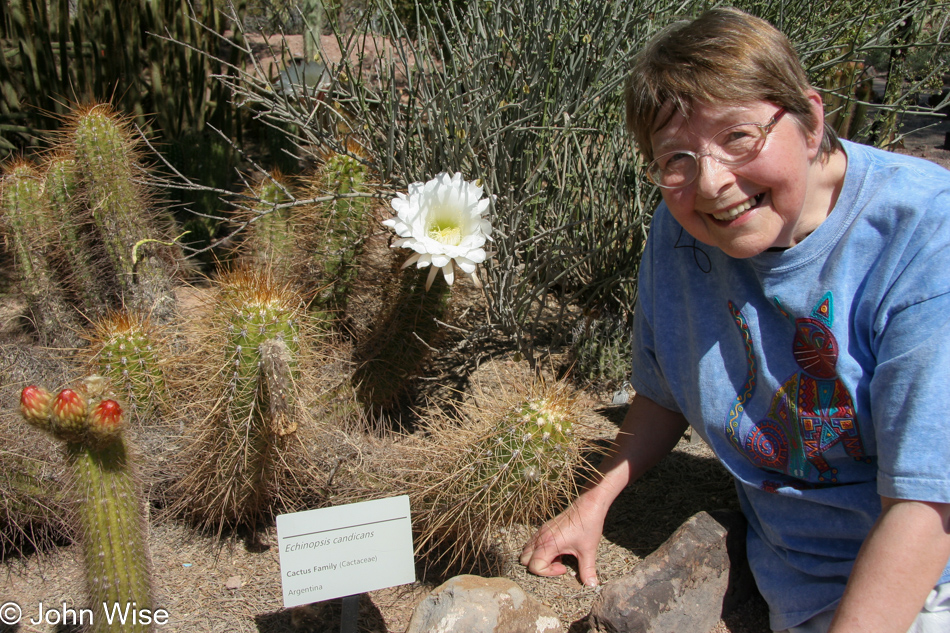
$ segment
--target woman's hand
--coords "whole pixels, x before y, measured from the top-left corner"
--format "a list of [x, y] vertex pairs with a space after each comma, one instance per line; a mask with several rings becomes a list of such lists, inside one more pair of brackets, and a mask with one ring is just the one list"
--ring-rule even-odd
[[608, 509], [622, 490], [671, 451], [688, 426], [683, 415], [661, 407], [644, 396], [635, 395], [612, 448], [599, 468], [599, 474], [586, 490], [562, 513], [544, 525], [529, 541], [523, 549], [520, 560], [531, 573], [542, 576], [553, 576], [565, 573], [567, 568], [562, 561], [562, 556], [571, 555], [578, 559], [580, 579], [584, 585], [595, 587], [598, 583], [596, 573], [596, 554]]
[[585, 501], [585, 497], [582, 495], [562, 513], [546, 523], [537, 531], [523, 548], [520, 560], [530, 572], [540, 576], [554, 576], [563, 574], [568, 570], [561, 560], [564, 555], [571, 555], [577, 558], [580, 581], [587, 586], [596, 586], [598, 582], [596, 572], [596, 555], [603, 528], [605, 514]]

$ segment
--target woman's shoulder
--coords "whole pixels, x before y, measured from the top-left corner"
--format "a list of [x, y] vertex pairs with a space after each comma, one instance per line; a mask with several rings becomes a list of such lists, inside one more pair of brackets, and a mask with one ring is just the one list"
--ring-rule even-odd
[[875, 178], [884, 177], [889, 174], [892, 178], [926, 179], [928, 186], [950, 188], [950, 171], [933, 161], [919, 157], [900, 153], [854, 142], [842, 140], [842, 145], [849, 160], [849, 169], [853, 167], [870, 171]]

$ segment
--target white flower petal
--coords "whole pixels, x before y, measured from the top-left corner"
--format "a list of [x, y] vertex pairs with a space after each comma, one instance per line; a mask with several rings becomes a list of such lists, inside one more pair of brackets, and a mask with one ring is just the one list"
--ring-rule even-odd
[[433, 266], [430, 271], [427, 278], [425, 287], [427, 292], [429, 290], [440, 268]]
[[444, 267], [452, 261], [452, 259], [441, 253], [431, 254], [431, 260], [433, 265], [440, 267]]
[[468, 274], [472, 273], [476, 270], [478, 261], [476, 262], [466, 258], [455, 258], [454, 261], [462, 271]]
[[454, 282], [454, 266], [451, 262], [441, 268], [447, 284], [451, 286]]
[[485, 243], [491, 239], [492, 225], [484, 216], [495, 197], [484, 197], [484, 188], [476, 181], [466, 182], [461, 173], [442, 172], [427, 182], [416, 182], [409, 185], [407, 194], [399, 193], [390, 202], [398, 217], [383, 220], [383, 224], [393, 230], [399, 238], [393, 241], [393, 247], [411, 248], [416, 254], [411, 260], [421, 268], [429, 265], [441, 270], [450, 284], [454, 279], [456, 263], [465, 274], [473, 273], [477, 265], [486, 260]]
[[417, 262], [420, 257], [420, 254], [414, 253], [403, 263], [402, 268], [406, 268]]

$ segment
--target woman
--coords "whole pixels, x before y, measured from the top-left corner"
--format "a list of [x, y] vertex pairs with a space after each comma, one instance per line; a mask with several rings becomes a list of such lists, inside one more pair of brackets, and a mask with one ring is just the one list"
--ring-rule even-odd
[[821, 97], [810, 85], [788, 40], [768, 23], [733, 9], [717, 9], [660, 33], [640, 54], [627, 89], [627, 122], [664, 201], [656, 211], [642, 262], [634, 327], [633, 384], [637, 394], [599, 476], [566, 511], [542, 527], [523, 549], [521, 563], [540, 576], [564, 573], [563, 555], [576, 555], [582, 582], [596, 585], [595, 555], [607, 509], [622, 489], [666, 455], [691, 424], [736, 479], [740, 503], [749, 523], [747, 546], [751, 566], [775, 631], [857, 633], [950, 630], [950, 396], [950, 173], [930, 163], [839, 140], [824, 123]]

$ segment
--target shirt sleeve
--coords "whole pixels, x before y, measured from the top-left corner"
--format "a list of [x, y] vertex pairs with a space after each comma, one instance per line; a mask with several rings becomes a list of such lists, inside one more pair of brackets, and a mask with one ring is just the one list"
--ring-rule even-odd
[[950, 503], [950, 292], [908, 306], [889, 316], [878, 347], [878, 363], [871, 384], [871, 403], [878, 449], [878, 492], [883, 496], [924, 501]]

